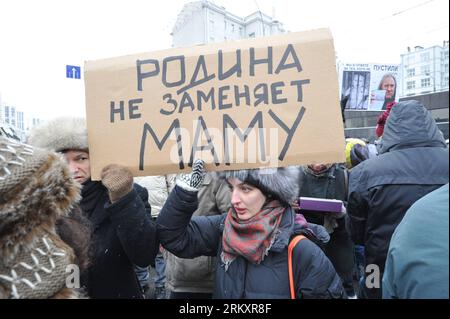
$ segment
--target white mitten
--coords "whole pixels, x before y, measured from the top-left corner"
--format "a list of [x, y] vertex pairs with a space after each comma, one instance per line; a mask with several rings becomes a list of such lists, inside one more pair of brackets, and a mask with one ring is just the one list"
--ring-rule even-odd
[[204, 161], [199, 159], [194, 162], [192, 169], [192, 172], [188, 174], [183, 173], [178, 175], [176, 180], [176, 184], [180, 187], [186, 190], [190, 191], [197, 192], [201, 186], [205, 176]]

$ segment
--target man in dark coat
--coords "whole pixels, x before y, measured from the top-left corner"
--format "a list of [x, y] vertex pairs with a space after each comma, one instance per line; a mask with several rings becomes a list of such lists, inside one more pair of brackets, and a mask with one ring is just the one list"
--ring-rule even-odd
[[105, 175], [109, 174], [115, 178], [126, 175], [126, 172], [119, 172], [125, 168], [116, 166], [112, 168], [116, 172], [103, 174], [102, 181], [88, 180], [82, 184], [82, 199], [80, 203], [81, 208], [91, 222], [93, 240], [91, 247], [92, 264], [88, 271], [87, 286], [89, 298], [142, 298], [142, 292], [132, 264], [144, 267], [153, 264], [157, 251], [155, 223], [151, 220], [150, 206], [148, 202], [148, 192], [145, 188], [133, 183], [131, 173], [127, 183], [126, 190], [119, 198], [111, 200], [110, 184], [105, 181]]
[[90, 166], [86, 124], [83, 119], [75, 118], [57, 118], [36, 128], [32, 131], [29, 139], [31, 144], [62, 153], [67, 161], [74, 180], [82, 185], [80, 206], [85, 216], [89, 219], [92, 233], [90, 247], [90, 264], [86, 274], [81, 278], [90, 298], [143, 298], [142, 292], [134, 270], [134, 265], [145, 267], [153, 263], [159, 246], [156, 235], [156, 223], [151, 220], [150, 207], [148, 203], [148, 193], [146, 189], [133, 183], [133, 176], [127, 168], [117, 165], [109, 165], [102, 170], [101, 181], [91, 181]]
[[448, 150], [441, 132], [425, 107], [417, 101], [412, 100], [399, 103], [391, 110], [380, 145], [379, 156], [362, 162], [350, 172], [349, 187], [348, 213], [350, 217], [349, 226], [353, 241], [357, 244], [365, 245], [366, 271], [366, 276], [361, 283], [362, 297], [375, 298], [381, 298], [381, 280], [383, 273], [388, 249], [391, 237], [395, 229], [411, 205], [420, 198], [445, 184], [449, 181], [449, 163]]

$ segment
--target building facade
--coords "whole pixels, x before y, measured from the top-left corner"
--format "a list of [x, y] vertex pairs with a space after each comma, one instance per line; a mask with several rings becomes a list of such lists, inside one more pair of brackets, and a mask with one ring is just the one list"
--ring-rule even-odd
[[37, 125], [41, 123], [40, 119], [28, 116], [23, 112], [19, 110], [14, 106], [7, 103], [2, 102], [0, 98], [0, 135], [4, 135], [8, 137], [18, 139], [22, 141], [26, 141], [27, 135], [30, 129]]
[[401, 54], [401, 60], [403, 75], [402, 79], [403, 93], [404, 97], [426, 94], [428, 93], [444, 91], [449, 89], [449, 41], [444, 41], [443, 46], [435, 46], [427, 48], [416, 46], [412, 51], [409, 47], [407, 53]]
[[[444, 41], [442, 46], [437, 45], [427, 48], [417, 46], [412, 51], [409, 47], [407, 52], [401, 55], [401, 71], [398, 78], [400, 102], [413, 99], [419, 101], [425, 105], [430, 112], [432, 116], [436, 121], [439, 128], [447, 139], [449, 136], [449, 41]], [[358, 111], [346, 110], [344, 113], [346, 126], [345, 133], [346, 137], [364, 137], [371, 141], [376, 139], [375, 132], [376, 123], [380, 112], [372, 111]]]
[[[445, 138], [449, 139], [449, 92], [448, 89], [443, 91], [400, 98], [400, 102], [410, 100], [416, 100], [424, 104], [429, 111], [431, 115], [435, 120], [439, 129], [441, 130]], [[346, 124], [345, 135], [347, 137], [367, 138], [368, 140], [373, 141], [377, 138], [375, 134], [376, 123], [380, 112], [362, 111], [345, 111]]]
[[283, 24], [273, 18], [259, 11], [258, 11], [246, 17], [239, 17], [229, 12], [223, 7], [205, 0], [185, 4], [182, 10], [179, 14], [171, 34], [173, 38], [172, 47], [179, 47], [197, 45], [209, 43], [272, 35], [284, 33]]

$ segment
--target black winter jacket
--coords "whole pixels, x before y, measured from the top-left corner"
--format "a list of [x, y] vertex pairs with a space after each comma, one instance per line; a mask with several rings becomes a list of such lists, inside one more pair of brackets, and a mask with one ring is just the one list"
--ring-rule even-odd
[[88, 181], [83, 186], [82, 193], [81, 208], [91, 222], [92, 232], [92, 243], [90, 249], [90, 259], [91, 265], [88, 270], [87, 279], [87, 292], [90, 298], [142, 298], [142, 292], [134, 271], [133, 264], [145, 267], [154, 262], [158, 247], [155, 223], [151, 220], [150, 207], [148, 203], [148, 191], [134, 183], [134, 189], [114, 204], [110, 203], [107, 190], [100, 182]]
[[[290, 298], [288, 272], [287, 247], [291, 238], [295, 234], [303, 233], [308, 236], [312, 235], [307, 230], [294, 223], [294, 212], [290, 208], [285, 211], [280, 226], [280, 233], [276, 238], [268, 254], [260, 264], [256, 265], [239, 256], [230, 264], [226, 272], [220, 257], [222, 250], [222, 236], [226, 214], [211, 216], [191, 216], [197, 207], [197, 197], [195, 192], [190, 192], [176, 186], [169, 196], [157, 220], [158, 234], [162, 245], [171, 252], [181, 258], [192, 258], [202, 255], [217, 256], [215, 287], [212, 297], [222, 299], [261, 299]], [[340, 280], [331, 263], [319, 247], [310, 240], [301, 240], [295, 248], [293, 256], [294, 264], [294, 279], [298, 298], [343, 298], [345, 294]], [[328, 240], [328, 235], [323, 227], [310, 225], [310, 227], [320, 229], [319, 239]]]
[[[449, 153], [444, 140], [434, 121], [424, 106], [416, 101], [413, 100], [397, 104], [393, 107], [386, 125], [380, 148], [380, 155], [376, 157], [363, 162], [351, 170], [349, 178], [349, 195], [347, 211], [350, 217], [349, 226], [353, 241], [357, 244], [365, 245], [365, 251], [366, 265], [373, 264], [379, 266], [381, 280], [384, 268], [390, 240], [395, 229], [410, 206], [421, 197], [449, 182]], [[381, 298], [381, 289], [372, 288], [365, 291], [368, 298]]]

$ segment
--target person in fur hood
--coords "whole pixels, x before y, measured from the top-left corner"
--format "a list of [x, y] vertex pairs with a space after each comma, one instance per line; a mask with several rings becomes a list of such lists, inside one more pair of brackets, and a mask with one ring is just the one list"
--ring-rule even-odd
[[73, 179], [82, 185], [80, 207], [84, 215], [88, 218], [92, 232], [89, 252], [90, 264], [83, 282], [90, 298], [142, 298], [143, 294], [134, 271], [134, 265], [146, 267], [154, 262], [158, 247], [156, 235], [156, 226], [150, 217], [151, 208], [148, 202], [148, 193], [146, 189], [134, 183], [132, 173], [125, 167], [114, 164], [106, 166], [101, 173], [101, 181], [91, 181], [90, 171], [89, 152], [85, 119], [64, 117], [54, 119], [32, 130], [29, 137], [30, 144], [63, 153], [69, 165]]
[[221, 177], [227, 180], [231, 193], [231, 207], [227, 214], [208, 216], [190, 216], [197, 208], [197, 192], [204, 175], [204, 163], [199, 160], [194, 163], [192, 174], [179, 174], [175, 186], [158, 217], [157, 222], [159, 239], [164, 248], [181, 258], [192, 258], [203, 255], [217, 256], [215, 283], [213, 298], [224, 299], [287, 299], [292, 297], [288, 272], [288, 246], [292, 237], [299, 234], [306, 236], [295, 247], [293, 253], [293, 271], [294, 293], [296, 298], [345, 298], [345, 292], [334, 267], [316, 243], [329, 241], [329, 236], [323, 227], [307, 223], [303, 216], [295, 213], [289, 205], [298, 195], [299, 170], [295, 167], [272, 169], [256, 169], [221, 172]]
[[0, 136], [0, 299], [9, 298], [19, 299], [68, 298], [78, 298], [78, 292], [67, 285], [71, 271], [67, 272], [81, 259], [82, 254], [76, 255], [70, 246], [73, 242], [67, 241], [61, 238], [58, 233], [70, 234], [73, 226], [66, 224], [66, 230], [57, 229], [57, 223], [67, 217], [74, 204], [79, 198], [80, 188], [78, 184], [74, 182], [65, 161], [59, 155], [12, 140]]

